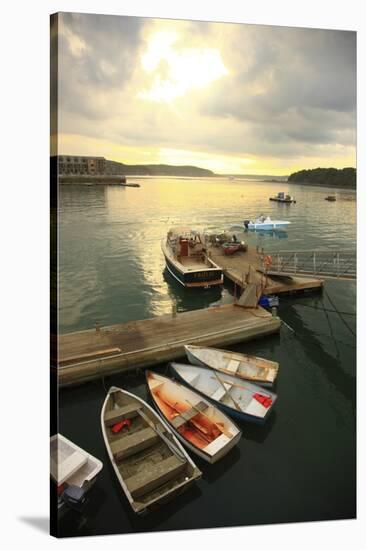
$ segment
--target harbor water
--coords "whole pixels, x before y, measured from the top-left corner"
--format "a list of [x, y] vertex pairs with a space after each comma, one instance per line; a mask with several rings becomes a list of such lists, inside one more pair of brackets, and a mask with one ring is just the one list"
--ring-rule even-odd
[[[242, 422], [243, 437], [237, 447], [215, 465], [206, 464], [192, 455], [204, 475], [197, 485], [167, 505], [142, 519], [133, 514], [109, 464], [100, 429], [100, 413], [106, 389], [114, 383], [147, 399], [143, 373], [116, 376], [59, 392], [59, 432], [104, 462], [104, 466], [83, 513], [68, 512], [59, 522], [60, 536], [119, 533], [353, 518], [356, 512], [356, 431], [355, 425], [356, 369], [356, 285], [354, 281], [328, 280], [323, 293], [280, 298], [279, 315], [284, 322], [280, 334], [235, 346], [231, 349], [276, 360], [281, 364], [275, 390], [279, 397], [272, 416], [263, 427]], [[60, 232], [60, 305], [59, 320], [62, 333], [146, 318], [172, 312], [173, 304], [179, 312], [233, 302], [231, 288], [201, 290], [185, 289], [166, 272], [160, 242], [172, 225], [188, 226], [218, 232], [228, 230], [252, 246], [258, 245], [270, 254], [282, 250], [330, 250], [353, 251], [356, 246], [356, 194], [352, 191], [301, 185], [221, 178], [194, 179], [186, 178], [133, 178], [141, 184], [141, 188], [124, 188], [116, 186], [60, 186], [59, 214]], [[292, 223], [285, 232], [243, 232], [242, 221], [269, 214], [272, 219], [288, 220]], [[296, 197], [296, 204], [283, 204], [269, 201], [280, 190]], [[337, 202], [325, 202], [325, 197], [336, 192]], [[163, 373], [168, 366], [162, 365], [157, 368]]]

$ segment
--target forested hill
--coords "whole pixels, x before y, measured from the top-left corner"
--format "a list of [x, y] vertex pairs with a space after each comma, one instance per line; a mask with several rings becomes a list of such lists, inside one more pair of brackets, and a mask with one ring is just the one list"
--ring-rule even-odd
[[288, 178], [288, 182], [304, 183], [334, 187], [339, 187], [356, 188], [356, 169], [350, 167], [342, 169], [330, 168], [319, 168], [299, 171], [291, 174]]
[[199, 177], [211, 177], [215, 175], [212, 171], [194, 166], [177, 166], [160, 164], [154, 165], [129, 165], [114, 161], [107, 160], [106, 163], [107, 172], [110, 174], [123, 175], [130, 176], [128, 175], [165, 176]]

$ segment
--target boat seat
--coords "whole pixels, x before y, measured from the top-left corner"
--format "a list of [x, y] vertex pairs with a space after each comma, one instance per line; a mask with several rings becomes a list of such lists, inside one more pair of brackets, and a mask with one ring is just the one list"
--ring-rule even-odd
[[225, 394], [226, 393], [222, 387], [221, 386], [217, 388], [214, 393], [210, 395], [210, 399], [217, 400], [215, 401], [220, 401], [221, 399]]
[[132, 418], [138, 415], [138, 410], [142, 409], [142, 404], [135, 402], [130, 403], [124, 406], [112, 409], [105, 414], [104, 418], [104, 422], [106, 426], [111, 426], [120, 421], [126, 419]]
[[173, 455], [155, 464], [144, 465], [143, 470], [125, 480], [127, 487], [133, 498], [138, 498], [155, 489], [170, 480], [176, 477], [184, 471], [187, 465], [187, 462], [183, 462]]
[[207, 404], [201, 401], [199, 403], [195, 404], [195, 406], [180, 414], [175, 417], [171, 422], [173, 426], [177, 429], [188, 421], [195, 416], [209, 407], [208, 406]]
[[196, 382], [197, 383], [200, 376], [200, 374], [185, 372], [184, 375], [184, 377], [186, 381], [190, 385], [194, 387], [196, 386]]
[[113, 441], [110, 445], [111, 451], [116, 461], [118, 461], [134, 454], [155, 444], [158, 439], [158, 436], [152, 428], [148, 427], [137, 432], [126, 435], [117, 440]]
[[60, 460], [56, 462], [57, 480], [58, 484], [62, 484], [77, 471], [86, 463], [88, 459], [87, 455], [81, 453], [77, 451], [75, 451], [64, 460], [62, 461]]
[[235, 373], [236, 373], [239, 367], [240, 363], [240, 361], [233, 359], [231, 359], [226, 366], [226, 370], [227, 370], [234, 374]]

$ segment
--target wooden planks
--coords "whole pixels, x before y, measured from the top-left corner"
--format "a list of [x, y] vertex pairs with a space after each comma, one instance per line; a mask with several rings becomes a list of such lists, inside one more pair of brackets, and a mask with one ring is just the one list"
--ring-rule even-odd
[[[279, 331], [281, 322], [260, 307], [252, 311], [231, 304], [226, 305], [181, 313], [175, 317], [165, 315], [151, 319], [130, 322], [93, 330], [83, 331], [61, 335], [59, 339], [57, 371], [59, 385], [64, 386], [82, 382], [102, 376], [150, 366], [185, 356], [184, 345], [188, 343], [219, 347], [267, 335]], [[85, 358], [85, 353], [91, 353], [104, 348], [119, 347], [123, 352], [114, 355]]]
[[246, 251], [239, 251], [233, 256], [226, 256], [221, 248], [217, 247], [210, 247], [209, 251], [211, 259], [223, 270], [225, 277], [241, 288], [245, 287], [246, 283], [250, 282], [263, 287], [263, 294], [269, 295], [274, 294], [303, 292], [312, 290], [314, 291], [323, 288], [324, 281], [317, 278], [303, 277], [299, 276], [291, 277], [272, 277], [264, 275], [261, 271], [262, 267], [261, 254], [251, 247]]
[[132, 403], [125, 406], [116, 408], [109, 411], [105, 414], [104, 418], [104, 422], [106, 426], [111, 426], [116, 423], [124, 419], [129, 419], [138, 416], [138, 410], [142, 408], [142, 404], [137, 403]]
[[148, 427], [137, 432], [126, 435], [120, 439], [117, 440], [110, 443], [110, 447], [113, 455], [117, 461], [128, 457], [155, 444], [158, 439], [156, 432], [152, 428]]
[[183, 462], [173, 455], [155, 465], [149, 464], [141, 471], [127, 479], [126, 482], [127, 487], [133, 498], [137, 498], [140, 497], [181, 474], [187, 468], [187, 462]]
[[176, 416], [171, 422], [175, 429], [177, 429], [181, 426], [183, 425], [201, 412], [202, 412], [207, 409], [208, 405], [202, 401], [198, 403], [193, 407], [192, 407], [186, 411]]

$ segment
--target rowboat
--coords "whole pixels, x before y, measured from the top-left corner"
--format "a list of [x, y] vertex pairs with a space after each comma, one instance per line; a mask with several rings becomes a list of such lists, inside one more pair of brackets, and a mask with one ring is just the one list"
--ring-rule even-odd
[[81, 511], [86, 501], [86, 494], [94, 484], [99, 473], [103, 466], [102, 462], [72, 442], [61, 434], [55, 434], [50, 439], [50, 470], [51, 478], [57, 487], [58, 507], [59, 513], [67, 507]]
[[187, 357], [191, 364], [199, 366], [205, 366], [215, 370], [247, 380], [262, 386], [272, 386], [276, 379], [278, 373], [279, 363], [262, 358], [224, 350], [193, 345], [184, 346]]
[[289, 221], [273, 220], [268, 216], [266, 217], [262, 215], [253, 221], [251, 220], [244, 220], [244, 225], [245, 229], [252, 230], [271, 230], [280, 229], [287, 226], [292, 222]]
[[269, 416], [277, 397], [274, 393], [248, 382], [244, 382], [232, 376], [205, 368], [191, 365], [175, 363], [169, 363], [175, 377], [187, 384], [190, 388], [213, 401], [221, 410], [239, 420], [248, 421], [263, 424]]
[[118, 480], [134, 512], [138, 514], [143, 514], [176, 496], [186, 489], [201, 477], [201, 473], [172, 432], [155, 411], [142, 399], [122, 389], [112, 386], [109, 390], [104, 402], [101, 413], [101, 426], [104, 440], [110, 460]]
[[241, 437], [241, 432], [234, 422], [209, 401], [204, 398], [196, 392], [171, 379], [148, 370], [146, 376], [149, 389], [154, 403], [158, 411], [169, 424], [176, 435], [191, 451], [210, 463], [215, 463], [232, 449]]
[[206, 247], [204, 234], [189, 228], [175, 227], [169, 230], [167, 237], [162, 240], [161, 245], [162, 251], [164, 255], [167, 269], [176, 280], [185, 287], [194, 288], [204, 288], [211, 287], [223, 284], [223, 273], [220, 267], [208, 257]]

